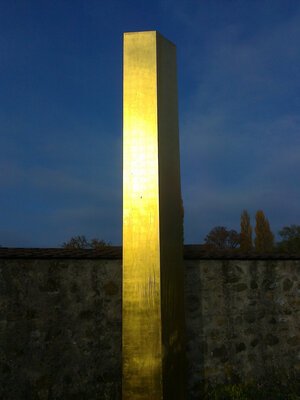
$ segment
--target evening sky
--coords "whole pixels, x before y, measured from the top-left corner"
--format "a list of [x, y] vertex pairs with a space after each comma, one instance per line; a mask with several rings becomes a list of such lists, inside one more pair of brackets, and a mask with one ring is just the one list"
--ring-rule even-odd
[[221, 225], [239, 231], [239, 217], [244, 208], [250, 212], [253, 225], [256, 210], [263, 209], [275, 234], [285, 225], [300, 224], [300, 2], [285, 0], [153, 1], [96, 0], [2, 1], [0, 5], [0, 239], [1, 246], [55, 247], [75, 235], [100, 238], [115, 244], [121, 244], [122, 210], [122, 36], [125, 31], [157, 30], [177, 46], [182, 189], [185, 212], [185, 243], [200, 243], [213, 226]]

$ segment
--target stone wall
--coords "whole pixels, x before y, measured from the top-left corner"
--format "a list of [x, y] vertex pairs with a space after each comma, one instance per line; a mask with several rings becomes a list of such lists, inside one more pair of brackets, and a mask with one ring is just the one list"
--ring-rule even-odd
[[282, 378], [292, 374], [300, 374], [300, 260], [194, 260], [185, 262], [186, 272], [186, 311], [188, 342], [187, 347], [187, 356], [189, 364], [189, 393], [200, 396], [201, 379], [213, 383], [257, 381], [261, 378], [266, 379], [272, 374]]
[[11, 400], [69, 400], [120, 399], [121, 371], [121, 261], [111, 260], [13, 260], [1, 262], [0, 283], [1, 287], [0, 346], [0, 399]]
[[[8, 400], [85, 399], [92, 400], [121, 399], [121, 260], [38, 259], [0, 259], [0, 398]], [[300, 374], [300, 260], [211, 260], [185, 260], [188, 379], [188, 400], [199, 399], [202, 382], [222, 383], [253, 380], [264, 377], [271, 371], [279, 372], [282, 376], [292, 373]]]

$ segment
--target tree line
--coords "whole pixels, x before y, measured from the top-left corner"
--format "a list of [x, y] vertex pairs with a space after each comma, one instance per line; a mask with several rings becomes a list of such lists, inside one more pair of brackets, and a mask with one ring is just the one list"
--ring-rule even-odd
[[243, 210], [240, 219], [240, 232], [233, 230], [227, 230], [227, 228], [223, 226], [218, 226], [212, 229], [204, 239], [206, 247], [209, 249], [221, 250], [234, 249], [244, 252], [254, 251], [259, 253], [272, 252], [284, 252], [291, 253], [300, 252], [300, 225], [292, 225], [283, 227], [278, 233], [281, 238], [279, 242], [275, 243], [274, 236], [271, 230], [269, 222], [262, 210], [257, 210], [255, 217], [255, 229], [254, 227], [255, 237], [253, 241], [252, 235], [253, 231], [250, 220], [250, 216], [247, 210]]
[[63, 248], [72, 249], [100, 249], [104, 247], [110, 246], [110, 243], [105, 241], [101, 239], [94, 238], [90, 240], [89, 240], [84, 236], [86, 235], [77, 235], [79, 236], [74, 236], [68, 241], [63, 243], [62, 246]]
[[[240, 233], [233, 229], [229, 230], [223, 226], [216, 226], [206, 235], [203, 246], [208, 250], [224, 250], [233, 249], [237, 251], [246, 252], [254, 251], [260, 253], [278, 252], [293, 253], [300, 253], [300, 225], [292, 225], [283, 227], [278, 233], [281, 238], [279, 242], [275, 243], [274, 236], [271, 230], [269, 222], [262, 210], [258, 210], [255, 215], [255, 226], [254, 228], [255, 236], [253, 241], [253, 230], [251, 225], [250, 216], [247, 210], [243, 210], [240, 217]], [[110, 243], [96, 238], [89, 240], [83, 235], [73, 237], [68, 241], [62, 244], [62, 248], [79, 249], [100, 249], [110, 245]]]

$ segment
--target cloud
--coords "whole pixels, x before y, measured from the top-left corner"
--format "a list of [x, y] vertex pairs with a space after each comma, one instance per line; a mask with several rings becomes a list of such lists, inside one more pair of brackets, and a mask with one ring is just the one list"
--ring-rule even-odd
[[[252, 123], [244, 127], [244, 136], [239, 139], [239, 133], [228, 129], [224, 119], [217, 119], [212, 123], [213, 129], [209, 131], [210, 126], [209, 117], [195, 124], [194, 131], [190, 129], [187, 135], [188, 139], [186, 148], [182, 142], [182, 156], [183, 194], [186, 212], [186, 237], [188, 241], [196, 241], [195, 237], [207, 234], [207, 228], [219, 225], [228, 225], [238, 230], [240, 213], [244, 208], [252, 210], [253, 216], [257, 209], [263, 209], [277, 230], [286, 225], [297, 222], [300, 217], [298, 200], [300, 196], [300, 189], [298, 184], [300, 171], [300, 119], [296, 117], [280, 117], [275, 120], [264, 123]], [[204, 130], [205, 134], [201, 134], [203, 126], [209, 128]], [[219, 133], [223, 128], [223, 135]]]
[[[68, 145], [68, 140], [63, 138], [59, 142], [53, 136], [41, 143], [33, 142], [33, 147], [30, 151], [35, 155], [29, 158], [20, 150], [21, 156], [17, 158], [8, 153], [0, 162], [0, 183], [5, 195], [0, 201], [6, 213], [2, 215], [3, 240], [0, 244], [11, 246], [58, 246], [72, 236], [83, 234], [89, 237], [98, 237], [119, 245], [121, 241], [121, 146], [120, 139], [111, 136], [110, 140], [104, 139], [103, 135], [92, 135], [92, 141], [82, 142], [82, 138], [73, 137], [72, 145]], [[18, 234], [10, 234], [5, 240], [5, 232], [13, 227]]]
[[[186, 213], [186, 241], [196, 241], [215, 225], [226, 225], [238, 229], [240, 213], [244, 208], [250, 209], [254, 217], [256, 209], [264, 209], [275, 229], [287, 224], [296, 223], [300, 217], [300, 212], [297, 200], [300, 196], [300, 189], [297, 184], [300, 171], [300, 120], [298, 111], [300, 72], [299, 68], [300, 58], [299, 42], [300, 38], [300, 12], [275, 24], [246, 33], [247, 29], [238, 23], [216, 28], [214, 33], [208, 30], [205, 42], [210, 44], [201, 47], [202, 52], [196, 51], [199, 44], [199, 35], [192, 40], [194, 57], [190, 58], [191, 68], [195, 75], [193, 93], [181, 116], [181, 142], [183, 194]], [[180, 15], [181, 21], [188, 21], [186, 28], [191, 31], [196, 29], [197, 20], [196, 11], [191, 18], [183, 18], [184, 14]]]

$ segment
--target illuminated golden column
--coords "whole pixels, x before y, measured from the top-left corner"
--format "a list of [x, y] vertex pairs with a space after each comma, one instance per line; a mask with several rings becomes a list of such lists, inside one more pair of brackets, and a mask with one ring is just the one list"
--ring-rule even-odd
[[185, 375], [184, 306], [182, 250], [183, 246], [182, 229], [182, 205], [181, 200], [176, 67], [176, 47], [155, 31], [124, 33], [123, 122], [123, 292], [122, 338], [123, 380], [122, 384], [123, 400], [156, 399], [172, 400], [185, 399]]

